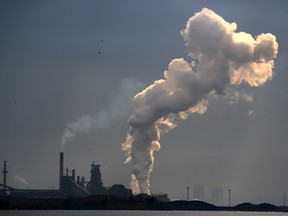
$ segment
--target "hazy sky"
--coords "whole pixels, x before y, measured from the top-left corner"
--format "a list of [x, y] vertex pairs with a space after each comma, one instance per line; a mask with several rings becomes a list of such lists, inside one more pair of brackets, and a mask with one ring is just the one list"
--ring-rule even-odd
[[[59, 168], [59, 156], [63, 134], [68, 125], [73, 128], [73, 122], [81, 122], [87, 118], [92, 125], [82, 125], [85, 129], [69, 140], [64, 148], [65, 167], [75, 168], [78, 175], [90, 178], [90, 166], [92, 162], [101, 164], [102, 178], [105, 186], [122, 183], [129, 188], [131, 166], [124, 164], [125, 154], [121, 149], [121, 144], [125, 141], [128, 127], [127, 120], [130, 114], [133, 95], [162, 77], [172, 58], [183, 58], [189, 61], [188, 52], [180, 33], [189, 18], [206, 7], [223, 17], [227, 21], [237, 23], [237, 31], [247, 32], [255, 36], [262, 33], [271, 33], [276, 36], [279, 46], [278, 55], [276, 59], [273, 79], [260, 87], [252, 88], [244, 84], [238, 87], [242, 93], [253, 95], [253, 104], [241, 103], [231, 105], [224, 99], [219, 98], [209, 102], [208, 111], [203, 115], [193, 114], [185, 121], [177, 121], [178, 127], [161, 137], [161, 150], [155, 153], [155, 162], [150, 181], [152, 193], [168, 193], [170, 198], [186, 199], [186, 187], [201, 184], [205, 187], [205, 198], [209, 201], [213, 188], [223, 188], [225, 201], [228, 202], [228, 189], [232, 188], [232, 200], [233, 204], [243, 201], [282, 203], [283, 194], [288, 192], [287, 152], [288, 92], [287, 60], [288, 52], [287, 34], [288, 35], [287, 15], [288, 2], [284, 0], [270, 1], [210, 1], [176, 0], [143, 1], [127, 0], [41, 1], [2, 0], [0, 6], [0, 167], [3, 168], [2, 161], [7, 160], [8, 172], [8, 185], [19, 188], [58, 188]], [[252, 115], [246, 115], [252, 110]]]

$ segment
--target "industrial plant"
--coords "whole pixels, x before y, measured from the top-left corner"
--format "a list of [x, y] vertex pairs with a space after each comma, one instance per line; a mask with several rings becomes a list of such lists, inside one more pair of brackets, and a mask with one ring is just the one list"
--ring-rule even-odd
[[[59, 188], [54, 190], [44, 189], [17, 189], [7, 184], [7, 162], [4, 160], [3, 177], [3, 184], [0, 183], [0, 210], [41, 209], [51, 210], [52, 209], [64, 209], [75, 210], [84, 209], [123, 210], [187, 210], [232, 211], [271, 211], [276, 212], [287, 211], [286, 206], [278, 207], [267, 203], [256, 205], [245, 203], [234, 206], [217, 206], [198, 200], [193, 200], [189, 201], [189, 187], [187, 187], [187, 201], [181, 200], [170, 201], [167, 194], [159, 194], [153, 195], [143, 194], [133, 195], [132, 190], [126, 188], [120, 184], [115, 184], [110, 187], [104, 187], [103, 184], [100, 169], [100, 164], [91, 163], [90, 178], [87, 182], [84, 177], [75, 176], [75, 170], [70, 171], [67, 167], [65, 176], [64, 173], [64, 153], [60, 151], [59, 170]], [[203, 194], [201, 189], [199, 195]]]
[[112, 185], [111, 187], [104, 187], [103, 184], [100, 169], [100, 165], [92, 163], [90, 172], [91, 176], [89, 181], [86, 181], [84, 177], [75, 176], [75, 169], [72, 170], [72, 175], [69, 175], [68, 168], [66, 168], [66, 175], [64, 175], [64, 154], [62, 151], [60, 154], [59, 179], [59, 190], [39, 189], [18, 189], [8, 186], [7, 181], [6, 182], [8, 172], [7, 167], [7, 163], [8, 162], [4, 161], [3, 178], [3, 184], [0, 184], [0, 196], [20, 197], [35, 198], [56, 198], [79, 197], [87, 197], [93, 195], [104, 195], [127, 199], [132, 196], [132, 190], [124, 187], [123, 185], [119, 184]]

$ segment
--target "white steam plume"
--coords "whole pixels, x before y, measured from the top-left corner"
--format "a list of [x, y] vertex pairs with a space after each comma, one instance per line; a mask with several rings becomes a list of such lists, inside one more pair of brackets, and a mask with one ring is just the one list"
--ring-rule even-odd
[[23, 185], [28, 186], [28, 182], [25, 178], [18, 174], [15, 174], [14, 179], [14, 181], [21, 183]]
[[[129, 120], [130, 128], [127, 135], [126, 141], [122, 145], [123, 150], [127, 153], [126, 163], [131, 163], [132, 167], [131, 182], [131, 187], [134, 193], [145, 193], [150, 194], [149, 178], [153, 168], [154, 160], [153, 154], [160, 149], [160, 135], [167, 132], [175, 126], [174, 122], [175, 118], [185, 119], [190, 113], [203, 113], [207, 110], [208, 100], [210, 96], [225, 95], [227, 88], [231, 87], [235, 88], [242, 83], [246, 83], [250, 86], [256, 87], [262, 85], [267, 81], [271, 79], [273, 74], [274, 58], [276, 58], [278, 47], [275, 36], [269, 33], [260, 35], [254, 38], [250, 34], [243, 32], [236, 32], [237, 25], [226, 21], [221, 17], [209, 9], [204, 8], [189, 19], [184, 30], [181, 33], [192, 60], [189, 63], [182, 58], [173, 59], [164, 73], [164, 78], [156, 81], [144, 90], [135, 96], [133, 102], [134, 108]], [[246, 100], [252, 100], [248, 96]]]
[[118, 88], [116, 93], [110, 98], [109, 103], [106, 108], [95, 114], [87, 115], [80, 117], [73, 122], [69, 123], [63, 133], [61, 141], [61, 149], [63, 150], [67, 143], [74, 139], [75, 136], [81, 134], [89, 134], [92, 130], [101, 129], [105, 129], [110, 126], [111, 121], [116, 119], [128, 117], [132, 107], [132, 101], [134, 94], [143, 88], [143, 84], [131, 78], [127, 78], [122, 80]]

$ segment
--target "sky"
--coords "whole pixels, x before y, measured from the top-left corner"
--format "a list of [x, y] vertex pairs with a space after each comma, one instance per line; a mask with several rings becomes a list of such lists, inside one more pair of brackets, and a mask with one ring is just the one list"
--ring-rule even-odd
[[[185, 121], [177, 120], [175, 128], [161, 137], [161, 149], [154, 154], [154, 167], [150, 177], [151, 193], [167, 193], [171, 199], [186, 199], [186, 187], [192, 188], [199, 183], [205, 187], [205, 201], [211, 201], [212, 189], [221, 188], [224, 194], [224, 203], [228, 204], [228, 189], [232, 190], [232, 205], [245, 201], [256, 203], [269, 202], [279, 205], [283, 204], [283, 195], [288, 193], [287, 151], [288, 93], [287, 63], [288, 49], [287, 37], [288, 31], [286, 10], [288, 2], [284, 0], [270, 1], [246, 1], [225, 0], [215, 1], [173, 0], [145, 1], [125, 0], [121, 1], [105, 0], [20, 1], [14, 0], [10, 1], [2, 0], [0, 5], [0, 162], [7, 160], [8, 177], [7, 182], [9, 186], [20, 188], [57, 188], [59, 181], [59, 152], [63, 150], [65, 167], [76, 170], [76, 174], [90, 179], [90, 165], [94, 162], [101, 165], [102, 179], [105, 186], [120, 184], [130, 187], [131, 164], [124, 164], [125, 154], [121, 146], [125, 141], [129, 127], [128, 119], [132, 112], [132, 102], [133, 96], [158, 80], [163, 79], [163, 75], [172, 59], [181, 58], [190, 61], [189, 52], [180, 33], [186, 26], [188, 19], [203, 8], [211, 9], [229, 23], [237, 23], [237, 32], [247, 32], [254, 37], [263, 33], [270, 33], [276, 36], [279, 47], [272, 79], [258, 87], [251, 87], [246, 84], [239, 85], [238, 90], [245, 95], [253, 95], [253, 102], [232, 103], [223, 97], [210, 99], [205, 115], [192, 114]], [[65, 131], [77, 131], [64, 142]]]

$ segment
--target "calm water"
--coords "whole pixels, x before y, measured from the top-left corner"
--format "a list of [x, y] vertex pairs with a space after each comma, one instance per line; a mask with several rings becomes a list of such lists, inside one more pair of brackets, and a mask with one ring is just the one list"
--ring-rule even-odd
[[74, 216], [78, 215], [83, 216], [284, 216], [288, 213], [276, 213], [240, 212], [219, 212], [187, 211], [117, 211], [85, 210], [81, 210], [77, 211], [71, 210], [57, 210], [45, 211], [34, 210], [36, 211], [30, 210], [20, 210], [16, 211], [0, 211], [0, 216]]

